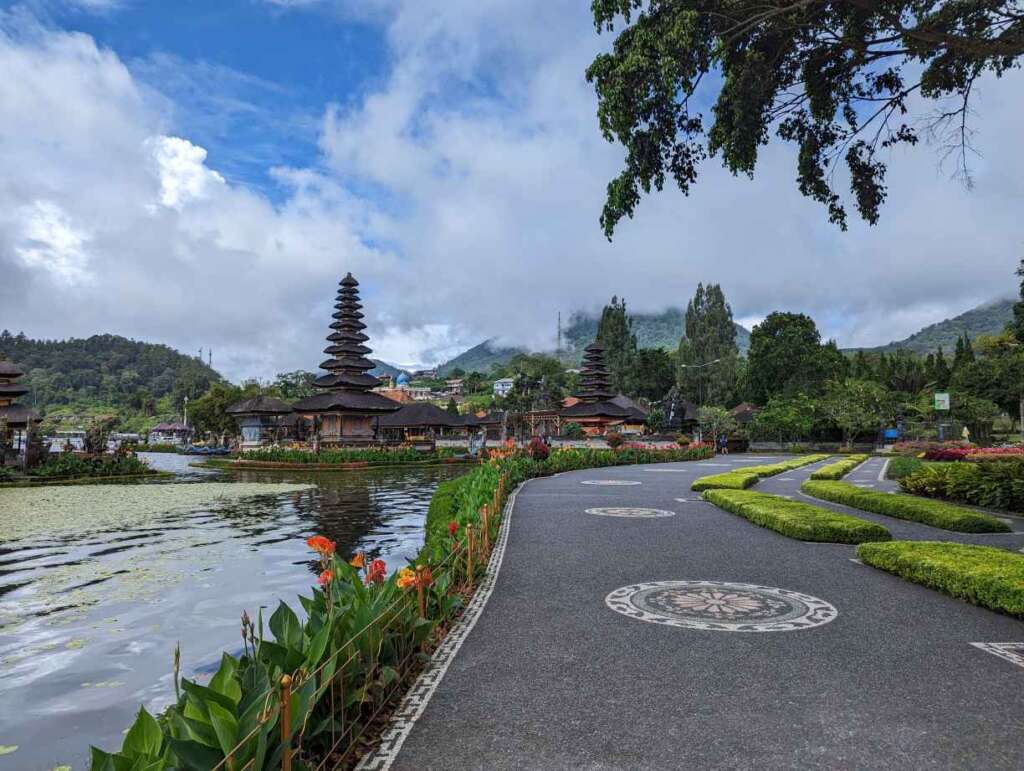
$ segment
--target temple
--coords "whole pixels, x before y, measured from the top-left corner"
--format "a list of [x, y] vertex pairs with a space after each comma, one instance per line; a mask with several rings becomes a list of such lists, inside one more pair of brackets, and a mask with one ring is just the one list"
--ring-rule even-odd
[[30, 408], [16, 403], [16, 399], [28, 393], [28, 389], [17, 382], [26, 373], [11, 361], [0, 358], [0, 431], [4, 431], [15, 449], [22, 448], [29, 425], [41, 423], [41, 417]]
[[241, 449], [247, 449], [277, 442], [284, 438], [285, 429], [292, 427], [283, 425], [284, 417], [293, 414], [292, 406], [278, 399], [267, 396], [260, 395], [231, 405], [225, 411], [237, 421], [241, 437]]
[[580, 425], [588, 436], [599, 436], [611, 430], [630, 433], [642, 431], [646, 414], [625, 397], [616, 394], [610, 389], [604, 349], [599, 343], [595, 342], [585, 347], [580, 378], [581, 387], [575, 402], [561, 410], [560, 415], [562, 428], [570, 421]]
[[375, 418], [398, 410], [401, 405], [371, 390], [382, 383], [368, 372], [376, 365], [365, 356], [372, 350], [364, 344], [369, 338], [365, 334], [357, 281], [349, 273], [342, 279], [336, 300], [334, 318], [327, 340], [331, 344], [323, 351], [331, 356], [319, 366], [327, 372], [312, 383], [324, 392], [300, 400], [293, 405], [293, 410], [311, 422], [314, 436], [322, 445], [362, 445], [375, 441]]

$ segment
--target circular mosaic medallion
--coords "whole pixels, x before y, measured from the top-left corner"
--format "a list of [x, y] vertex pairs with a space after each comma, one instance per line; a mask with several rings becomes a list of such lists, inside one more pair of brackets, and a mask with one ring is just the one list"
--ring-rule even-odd
[[607, 486], [623, 486], [640, 485], [642, 482], [627, 480], [585, 480], [580, 483], [586, 485]]
[[749, 584], [708, 581], [663, 581], [631, 585], [613, 591], [606, 598], [606, 604], [614, 611], [647, 622], [694, 629], [735, 632], [766, 632], [808, 629], [828, 623], [836, 618], [838, 611], [833, 605], [815, 597], [784, 589]]
[[584, 511], [591, 515], [618, 517], [641, 518], [651, 518], [670, 517], [676, 514], [672, 511], [651, 508], [609, 507], [598, 507], [596, 508], [589, 508]]

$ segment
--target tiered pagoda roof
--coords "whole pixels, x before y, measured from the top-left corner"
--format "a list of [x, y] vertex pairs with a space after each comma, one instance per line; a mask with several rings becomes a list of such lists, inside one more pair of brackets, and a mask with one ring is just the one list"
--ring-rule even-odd
[[577, 395], [579, 402], [563, 409], [560, 414], [565, 418], [601, 417], [626, 419], [632, 416], [632, 411], [612, 401], [616, 396], [609, 385], [609, 377], [605, 361], [605, 349], [596, 341], [585, 347], [580, 379], [582, 388]]
[[28, 393], [28, 389], [17, 382], [26, 374], [17, 365], [7, 359], [0, 359], [0, 420], [5, 420], [9, 428], [26, 428], [29, 423], [37, 423], [41, 421], [40, 416], [27, 406], [16, 404], [14, 400]]
[[357, 281], [349, 272], [341, 281], [330, 326], [331, 332], [326, 338], [330, 345], [323, 352], [331, 356], [319, 365], [327, 373], [314, 380], [313, 385], [325, 392], [298, 401], [293, 408], [298, 412], [324, 412], [341, 411], [365, 413], [389, 413], [399, 409], [399, 404], [370, 390], [382, 384], [379, 379], [369, 374], [376, 365], [366, 357], [372, 350], [364, 344], [370, 338], [365, 334]]

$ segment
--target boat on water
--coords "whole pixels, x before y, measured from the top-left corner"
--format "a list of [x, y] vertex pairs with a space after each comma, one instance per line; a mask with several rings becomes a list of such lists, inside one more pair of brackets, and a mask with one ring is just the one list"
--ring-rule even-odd
[[227, 447], [210, 447], [189, 445], [182, 449], [182, 454], [191, 455], [214, 456], [221, 456], [230, 454], [231, 450]]

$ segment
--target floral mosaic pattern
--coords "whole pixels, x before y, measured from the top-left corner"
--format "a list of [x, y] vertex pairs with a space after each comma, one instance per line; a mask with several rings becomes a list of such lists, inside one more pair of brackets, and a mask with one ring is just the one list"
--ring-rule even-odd
[[599, 516], [621, 517], [634, 518], [658, 518], [675, 516], [675, 512], [667, 510], [652, 508], [614, 507], [597, 507], [585, 509], [586, 513]]
[[606, 603], [612, 610], [643, 621], [671, 626], [714, 631], [748, 632], [792, 631], [813, 628], [834, 620], [839, 613], [835, 607], [821, 599], [789, 590], [758, 585], [709, 581], [663, 581], [631, 585], [613, 591], [606, 598]]
[[585, 485], [606, 486], [625, 486], [640, 485], [641, 481], [621, 480], [585, 480], [580, 483]]

